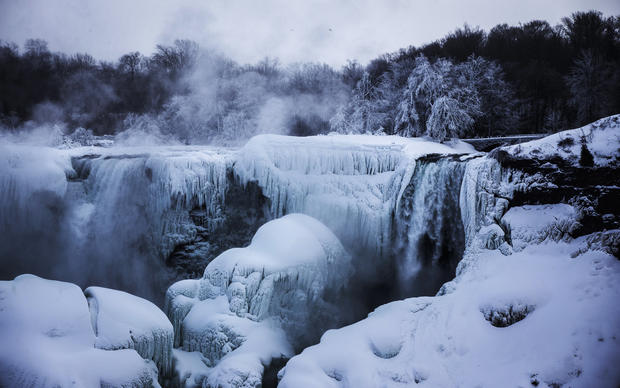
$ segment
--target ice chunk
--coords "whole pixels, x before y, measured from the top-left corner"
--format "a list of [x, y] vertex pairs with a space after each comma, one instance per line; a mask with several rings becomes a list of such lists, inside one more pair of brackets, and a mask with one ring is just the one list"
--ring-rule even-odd
[[95, 347], [107, 350], [124, 349], [135, 349], [142, 358], [153, 360], [157, 366], [162, 376], [170, 376], [172, 371], [173, 326], [164, 313], [152, 303], [146, 300], [121, 291], [99, 287], [89, 287], [85, 291], [91, 314], [92, 325], [96, 336]]
[[8, 387], [64, 387], [68, 386], [97, 387], [101, 385], [119, 387], [158, 387], [156, 366], [151, 362], [143, 360], [134, 350], [124, 350], [108, 351], [95, 348], [95, 335], [91, 326], [90, 314], [86, 300], [80, 288], [73, 284], [47, 280], [31, 275], [22, 275], [11, 281], [0, 281], [0, 365], [0, 385]]

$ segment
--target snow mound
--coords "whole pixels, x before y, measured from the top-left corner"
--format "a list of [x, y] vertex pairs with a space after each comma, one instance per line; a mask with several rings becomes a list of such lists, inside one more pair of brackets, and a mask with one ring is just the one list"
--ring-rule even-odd
[[172, 362], [173, 328], [166, 316], [158, 307], [146, 300], [121, 291], [99, 287], [89, 287], [85, 291], [91, 315], [91, 322], [96, 336], [95, 347], [106, 350], [127, 349], [135, 349], [142, 358], [153, 360], [157, 366], [162, 376], [169, 376], [172, 372]]
[[318, 345], [310, 347], [289, 361], [281, 373], [280, 387], [372, 387], [376, 386], [393, 387], [423, 383], [435, 387], [471, 386], [484, 387], [538, 385], [542, 386], [615, 387], [620, 379], [620, 372], [616, 366], [620, 360], [620, 307], [616, 302], [620, 296], [620, 262], [606, 253], [590, 251], [574, 259], [569, 256], [576, 244], [561, 241], [531, 246], [510, 256], [504, 256], [498, 251], [485, 250], [464, 259], [471, 262], [451, 284], [451, 293], [440, 296], [413, 298], [381, 306], [366, 319], [347, 327], [326, 332]]
[[[166, 309], [180, 338], [174, 340], [187, 352], [199, 351], [204, 357], [205, 368], [203, 379], [208, 382], [207, 386], [256, 386], [260, 384], [263, 369], [273, 358], [288, 357], [293, 354], [293, 347], [300, 347], [312, 340], [312, 336], [324, 328], [337, 322], [338, 314], [328, 294], [338, 295], [340, 289], [345, 287], [351, 272], [350, 257], [334, 234], [316, 219], [302, 214], [291, 214], [267, 223], [258, 229], [249, 247], [231, 249], [221, 254], [208, 265], [201, 280], [176, 282], [167, 292]], [[178, 374], [186, 377], [186, 371]]]
[[581, 153], [582, 139], [586, 142], [587, 147], [594, 157], [594, 165], [599, 166], [615, 165], [618, 161], [620, 145], [620, 115], [614, 115], [599, 120], [580, 128], [562, 131], [543, 138], [511, 146], [503, 147], [506, 151], [521, 158], [540, 159], [552, 159], [556, 157], [566, 160], [575, 165], [579, 163]]
[[391, 223], [390, 216], [400, 195], [408, 183], [414, 168], [416, 159], [427, 154], [450, 154], [471, 152], [473, 148], [463, 142], [450, 146], [415, 138], [410, 139], [393, 136], [338, 135], [306, 137], [302, 138], [273, 135], [261, 135], [252, 138], [238, 154], [234, 169], [242, 182], [256, 181], [266, 197], [270, 198], [272, 218], [276, 218], [289, 213], [304, 213], [316, 218], [329, 227], [346, 246], [372, 249], [379, 253], [389, 248]]
[[515, 250], [520, 250], [531, 243], [540, 243], [549, 238], [556, 241], [565, 238], [570, 238], [570, 234], [578, 227], [578, 212], [573, 206], [563, 203], [558, 204], [534, 205], [527, 205], [510, 208], [502, 218], [502, 222], [509, 232], [512, 245]]
[[80, 288], [70, 283], [46, 280], [32, 275], [22, 275], [11, 281], [0, 281], [0, 365], [0, 385], [8, 387], [65, 387], [69, 386], [92, 387], [106, 386], [117, 387], [158, 387], [156, 366], [151, 362], [143, 360], [134, 350], [124, 350], [108, 351], [95, 348], [95, 335], [93, 331], [87, 302]]

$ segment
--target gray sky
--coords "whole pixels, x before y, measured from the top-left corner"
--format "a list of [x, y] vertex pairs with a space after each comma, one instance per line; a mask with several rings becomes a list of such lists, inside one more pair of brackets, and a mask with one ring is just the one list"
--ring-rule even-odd
[[499, 23], [517, 24], [535, 19], [546, 19], [553, 25], [574, 11], [596, 9], [607, 15], [620, 15], [620, 0], [473, 0], [469, 1], [447, 0], [348, 0], [334, 1], [322, 0], [310, 1], [282, 0], [245, 1], [235, 0], [99, 0], [0, 0], [0, 39], [22, 45], [27, 38], [42, 38], [48, 41], [51, 50], [69, 53], [87, 52], [99, 59], [116, 60], [122, 54], [137, 50], [147, 55], [152, 53], [157, 43], [169, 44], [176, 38], [187, 38], [195, 40], [203, 47], [215, 49], [242, 63], [254, 62], [266, 56], [277, 57], [284, 63], [303, 61], [317, 61], [339, 66], [349, 59], [356, 59], [364, 63], [380, 54], [411, 45], [418, 45], [432, 41], [466, 23], [488, 29]]

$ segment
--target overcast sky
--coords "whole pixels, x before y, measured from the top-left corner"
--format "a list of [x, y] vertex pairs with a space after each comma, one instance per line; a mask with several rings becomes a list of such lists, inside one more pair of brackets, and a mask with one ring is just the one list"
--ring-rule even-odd
[[381, 54], [412, 45], [418, 45], [432, 41], [466, 23], [488, 29], [499, 23], [517, 24], [535, 19], [546, 19], [553, 25], [574, 11], [594, 9], [602, 11], [606, 15], [620, 15], [620, 1], [616, 0], [398, 0], [375, 1], [371, 0], [313, 1], [277, 0], [182, 0], [176, 1], [156, 0], [0, 0], [0, 39], [21, 44], [28, 38], [42, 38], [48, 41], [51, 50], [69, 53], [87, 52], [99, 59], [116, 60], [122, 54], [136, 50], [150, 56], [158, 42], [168, 44], [177, 38], [188, 38], [199, 42], [201, 46], [217, 50], [242, 63], [254, 62], [266, 56], [277, 57], [284, 63], [300, 61], [316, 61], [338, 66], [350, 59], [356, 59], [363, 63]]

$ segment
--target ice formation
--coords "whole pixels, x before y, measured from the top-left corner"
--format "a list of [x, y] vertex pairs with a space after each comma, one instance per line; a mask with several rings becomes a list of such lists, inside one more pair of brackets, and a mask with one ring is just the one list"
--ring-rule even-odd
[[142, 358], [154, 361], [157, 366], [161, 376], [170, 376], [172, 372], [173, 326], [163, 312], [153, 304], [146, 300], [121, 291], [99, 287], [89, 287], [85, 291], [91, 316], [91, 323], [96, 336], [95, 347], [106, 350], [127, 349], [135, 349]]
[[47, 280], [31, 275], [22, 275], [11, 281], [0, 281], [0, 365], [0, 385], [8, 387], [66, 387], [70, 386], [91, 387], [107, 386], [116, 387], [158, 387], [157, 370], [154, 364], [141, 358], [134, 350], [128, 349], [109, 351], [95, 348], [96, 339], [91, 324], [90, 314], [87, 302], [80, 288], [73, 284]]
[[221, 218], [220, 212], [227, 188], [227, 169], [232, 163], [230, 152], [205, 147], [185, 148], [164, 148], [128, 149], [117, 149], [105, 153], [98, 157], [74, 157], [74, 163], [85, 180], [86, 191], [91, 194], [95, 209], [93, 216], [99, 226], [98, 232], [118, 231], [128, 221], [124, 218], [119, 221], [117, 216], [119, 212], [129, 216], [136, 223], [144, 223], [142, 232], [149, 238], [147, 245], [155, 247], [156, 251], [164, 258], [170, 253], [176, 244], [187, 241], [195, 235], [195, 225], [189, 221], [188, 211], [197, 208], [204, 209], [207, 223], [204, 227], [209, 228], [216, 227]]
[[271, 135], [253, 137], [239, 154], [233, 169], [243, 182], [257, 181], [263, 192], [271, 201], [272, 216], [277, 217], [290, 213], [298, 212], [313, 216], [332, 229], [346, 246], [372, 249], [380, 254], [389, 248], [391, 231], [391, 216], [395, 206], [412, 174], [418, 157], [429, 154], [449, 154], [471, 152], [472, 148], [462, 144], [449, 146], [419, 139], [407, 139], [394, 136], [348, 136], [338, 135], [301, 138]]
[[[244, 381], [245, 386], [260, 385], [263, 369], [273, 358], [290, 357], [293, 348], [304, 345], [320, 332], [320, 328], [337, 322], [337, 310], [332, 304], [346, 284], [351, 271], [350, 257], [334, 234], [325, 226], [311, 217], [300, 214], [291, 214], [269, 222], [259, 228], [248, 247], [228, 250], [212, 261], [205, 270], [203, 278], [199, 280], [185, 280], [175, 284], [167, 291], [166, 311], [175, 326], [175, 333], [181, 337], [174, 340], [186, 352], [199, 352], [204, 356], [205, 370], [203, 376], [206, 386], [241, 386], [238, 381]], [[181, 377], [187, 374], [179, 370]]]
[[463, 254], [464, 246], [464, 233], [460, 217], [459, 196], [464, 167], [464, 163], [457, 159], [444, 157], [427, 160], [423, 158], [416, 162], [414, 173], [404, 190], [396, 209], [396, 226], [398, 237], [391, 242], [397, 246], [396, 256], [400, 288], [403, 295], [432, 295], [436, 290], [438, 285], [452, 278], [457, 264]]
[[[617, 339], [620, 264], [610, 254], [618, 255], [617, 178], [619, 115], [580, 128], [483, 155], [459, 144], [448, 146], [417, 139], [382, 136], [324, 136], [301, 138], [270, 135], [255, 136], [240, 152], [199, 147], [168, 147], [54, 150], [23, 146], [1, 146], [0, 221], [8, 229], [18, 219], [38, 234], [42, 225], [58, 225], [75, 242], [56, 245], [93, 263], [93, 274], [116, 267], [127, 282], [134, 282], [136, 272], [155, 271], [176, 245], [192, 241], [197, 233], [217, 229], [225, 216], [222, 210], [232, 177], [255, 188], [266, 198], [268, 223], [259, 229], [248, 247], [228, 250], [208, 264], [201, 279], [178, 281], [167, 290], [164, 310], [172, 326], [155, 307], [120, 292], [96, 288], [87, 289], [91, 310], [77, 287], [23, 276], [1, 286], [0, 332], [8, 345], [0, 350], [1, 384], [27, 384], [35, 378], [47, 385], [63, 385], [72, 378], [88, 387], [94, 380], [112, 384], [157, 384], [156, 365], [181, 386], [258, 386], [266, 366], [281, 358], [288, 358], [316, 339], [324, 329], [342, 324], [338, 319], [346, 303], [340, 299], [350, 277], [364, 265], [377, 272], [395, 265], [404, 296], [432, 294], [447, 279], [437, 296], [413, 298], [381, 306], [364, 321], [324, 334], [320, 342], [290, 360], [282, 374], [281, 386], [400, 386], [419, 382], [431, 386], [501, 386], [505, 385], [602, 386], [620, 379], [617, 371], [597, 359], [620, 360]], [[594, 156], [594, 167], [579, 167], [582, 140]], [[191, 219], [190, 211], [198, 208], [204, 215], [200, 224]], [[97, 267], [96, 253], [106, 251], [109, 258]], [[99, 362], [100, 368], [87, 373], [83, 365]], [[55, 300], [65, 300], [58, 312], [49, 309]], [[59, 372], [66, 365], [75, 373], [68, 377]], [[44, 208], [55, 223], [40, 217]], [[15, 322], [33, 322], [22, 329]], [[86, 355], [74, 358], [75, 349]]]

